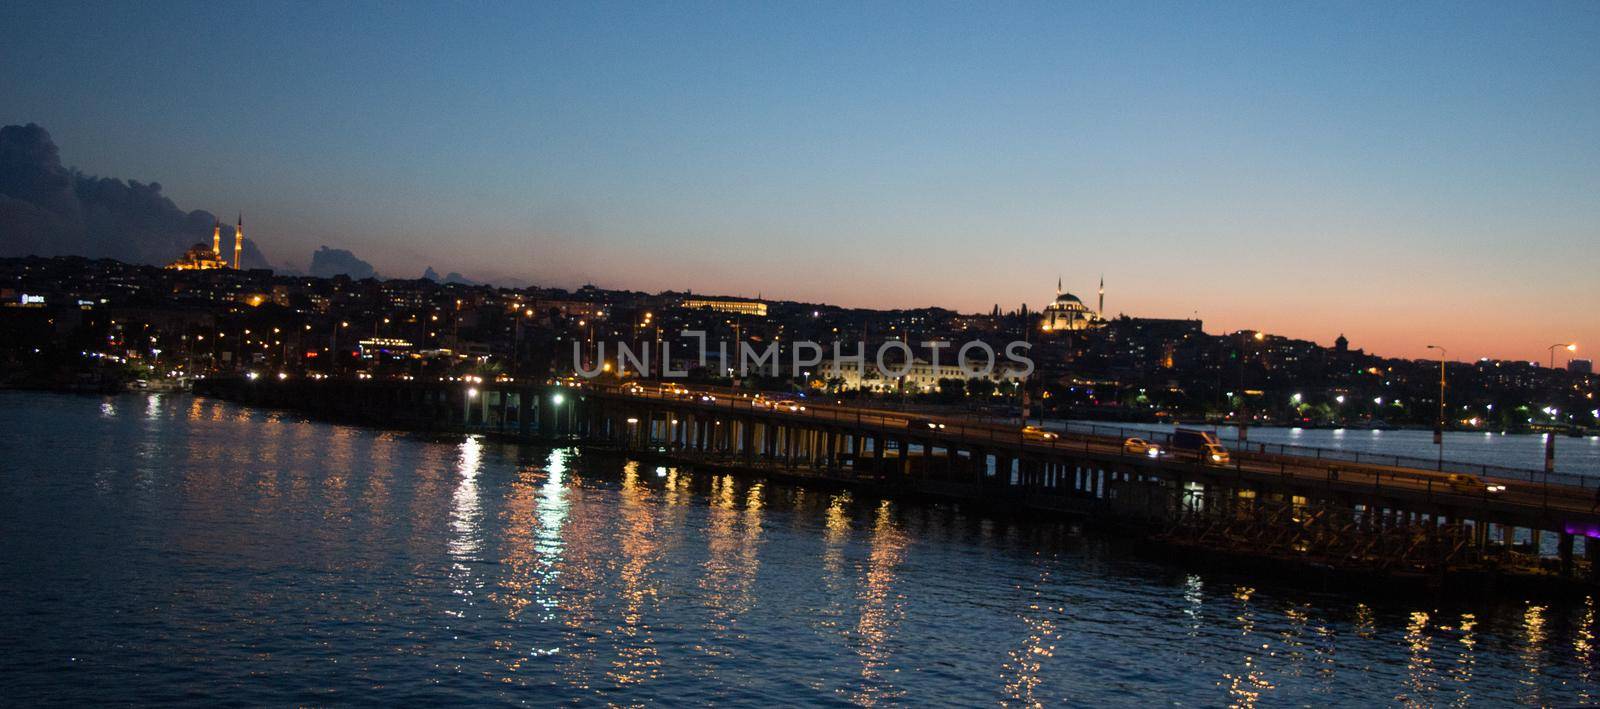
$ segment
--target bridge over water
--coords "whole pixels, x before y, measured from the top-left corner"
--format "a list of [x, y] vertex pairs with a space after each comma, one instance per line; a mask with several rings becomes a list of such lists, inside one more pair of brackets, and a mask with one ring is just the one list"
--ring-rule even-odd
[[1594, 583], [1600, 580], [1600, 478], [1541, 475], [1530, 470], [1452, 478], [1438, 470], [1292, 455], [1279, 451], [1235, 450], [1226, 464], [1205, 463], [1186, 457], [1129, 453], [1120, 437], [1066, 432], [1047, 437], [1012, 425], [819, 402], [780, 405], [747, 392], [672, 384], [626, 384], [304, 379], [204, 379], [196, 391], [255, 404], [297, 409], [334, 418], [407, 428], [484, 432], [538, 441], [571, 441], [638, 452], [690, 464], [1069, 513], [1141, 526], [1174, 546], [1353, 571], [1436, 576], [1515, 569]]

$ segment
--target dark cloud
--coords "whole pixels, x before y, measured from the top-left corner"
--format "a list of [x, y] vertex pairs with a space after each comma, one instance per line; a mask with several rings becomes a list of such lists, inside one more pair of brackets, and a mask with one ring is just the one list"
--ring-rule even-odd
[[347, 275], [354, 279], [376, 278], [377, 274], [371, 264], [355, 256], [352, 252], [342, 249], [331, 249], [325, 245], [312, 254], [309, 276], [325, 278], [341, 275]]
[[[91, 176], [63, 168], [57, 148], [47, 131], [36, 124], [0, 127], [0, 255], [76, 255], [113, 258], [134, 263], [167, 264], [177, 258], [193, 243], [210, 243], [215, 215], [202, 210], [185, 212], [162, 194], [160, 184]], [[252, 240], [245, 238], [239, 264], [245, 268], [268, 268], [267, 260]], [[231, 256], [232, 226], [224, 226], [224, 252]]]
[[429, 266], [424, 272], [421, 278], [439, 283], [448, 283], [465, 285], [469, 286], [486, 285], [486, 283], [473, 280], [468, 278], [461, 273], [452, 271], [446, 275], [441, 277], [436, 270]]

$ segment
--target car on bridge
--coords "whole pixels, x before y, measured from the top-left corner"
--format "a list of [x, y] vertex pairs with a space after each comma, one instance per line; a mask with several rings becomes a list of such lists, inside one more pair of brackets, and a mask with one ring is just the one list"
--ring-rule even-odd
[[1231, 461], [1230, 453], [1219, 444], [1213, 443], [1207, 443], [1197, 450], [1197, 457], [1200, 462], [1205, 465], [1227, 466]]
[[937, 431], [946, 429], [946, 424], [924, 419], [912, 419], [907, 422], [908, 429], [915, 431], [924, 429]]
[[1123, 449], [1125, 453], [1137, 455], [1145, 455], [1152, 458], [1159, 457], [1162, 453], [1161, 449], [1158, 445], [1137, 437], [1130, 437], [1125, 440], [1123, 444]]
[[1507, 486], [1501, 484], [1494, 484], [1486, 483], [1473, 475], [1461, 473], [1451, 473], [1446, 476], [1446, 482], [1453, 491], [1470, 493], [1481, 492], [1496, 494], [1504, 492]]
[[805, 406], [792, 400], [777, 400], [771, 404], [771, 408], [776, 411], [802, 412], [806, 410]]
[[1021, 432], [1024, 439], [1028, 440], [1043, 441], [1052, 441], [1059, 438], [1059, 434], [1042, 428], [1037, 426], [1029, 425], [1023, 427]]
[[1214, 432], [1180, 428], [1172, 435], [1170, 446], [1174, 455], [1206, 465], [1228, 465], [1231, 461], [1230, 454], [1221, 444]]

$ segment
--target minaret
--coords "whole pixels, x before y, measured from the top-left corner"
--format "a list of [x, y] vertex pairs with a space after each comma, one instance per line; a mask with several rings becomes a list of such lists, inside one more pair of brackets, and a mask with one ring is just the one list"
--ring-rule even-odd
[[241, 212], [236, 223], [233, 265], [234, 270], [239, 270], [240, 258], [242, 250], [243, 231], [242, 230], [242, 212]]
[[1062, 279], [1058, 274], [1058, 283], [1056, 292], [1056, 296], [1059, 297], [1062, 292]]
[[1105, 293], [1104, 284], [1104, 277], [1101, 273], [1098, 294], [1098, 312], [1102, 318], [1105, 316], [1104, 303], [1104, 297]]
[[214, 220], [213, 245], [213, 250], [212, 252], [214, 260], [220, 260], [220, 219]]

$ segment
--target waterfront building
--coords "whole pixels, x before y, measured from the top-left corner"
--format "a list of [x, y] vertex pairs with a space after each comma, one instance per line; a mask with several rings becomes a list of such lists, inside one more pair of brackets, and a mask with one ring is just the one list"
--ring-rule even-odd
[[[854, 362], [840, 360], [837, 387], [842, 391], [896, 392], [901, 390], [912, 393], [938, 393], [942, 380], [966, 380], [966, 374], [953, 362], [941, 362], [937, 370], [930, 361], [915, 357], [910, 363], [890, 363], [886, 371], [880, 370], [874, 362], [868, 362], [858, 369]], [[996, 363], [988, 378], [991, 382], [1000, 383], [1021, 380], [1023, 368], [1013, 362], [1001, 361]], [[834, 376], [832, 361], [823, 361], [814, 371], [815, 376], [825, 380]], [[968, 366], [974, 370], [981, 369], [983, 362], [969, 360]], [[903, 378], [891, 376], [905, 370]]]
[[768, 313], [768, 308], [766, 303], [759, 301], [723, 299], [687, 298], [680, 302], [680, 306], [690, 310], [709, 309], [716, 312], [765, 317]]
[[409, 355], [414, 348], [414, 344], [406, 339], [374, 337], [358, 341], [359, 352], [362, 359], [387, 358], [391, 357], [402, 358]]
[[533, 301], [531, 309], [538, 313], [547, 314], [554, 313], [570, 319], [599, 319], [605, 316], [605, 303], [581, 300], [541, 298]]

